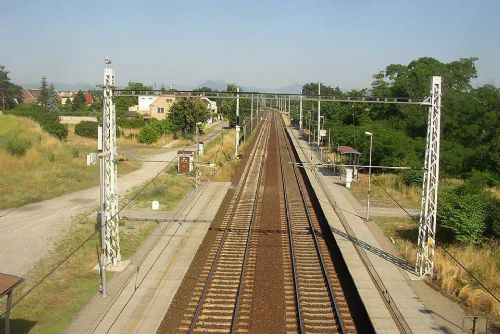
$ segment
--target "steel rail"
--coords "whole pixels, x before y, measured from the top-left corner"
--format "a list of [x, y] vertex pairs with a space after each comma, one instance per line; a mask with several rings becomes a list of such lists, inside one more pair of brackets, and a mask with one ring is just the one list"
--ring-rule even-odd
[[[340, 328], [340, 333], [346, 333], [345, 325], [340, 313], [340, 308], [338, 304], [337, 300], [334, 294], [332, 285], [326, 266], [320, 247], [316, 231], [313, 225], [311, 215], [308, 208], [306, 203], [305, 194], [297, 174], [297, 166], [293, 165], [293, 169], [294, 175], [302, 201], [307, 218], [308, 223], [312, 234], [317, 254], [320, 261], [320, 265], [325, 279], [329, 296], [334, 310], [334, 314], [338, 321]], [[279, 127], [282, 130], [283, 136], [285, 139], [285, 145], [290, 159], [291, 161], [293, 156], [289, 144], [286, 140], [287, 136], [283, 126]], [[283, 123], [281, 120], [280, 122], [282, 125]]]
[[[193, 333], [195, 329], [197, 321], [200, 315], [202, 306], [204, 302], [208, 289], [209, 285], [211, 281], [216, 268], [216, 266], [219, 261], [223, 246], [227, 236], [230, 230], [229, 225], [233, 222], [236, 211], [238, 207], [237, 203], [239, 202], [245, 189], [247, 179], [250, 174], [250, 167], [253, 163], [256, 156], [255, 152], [256, 152], [262, 139], [264, 131], [261, 131], [256, 144], [252, 151], [251, 158], [244, 170], [244, 178], [240, 181], [237, 195], [230, 216], [228, 225], [224, 229], [223, 235], [217, 249], [215, 257], [213, 261], [208, 275], [206, 280], [200, 297], [197, 304], [195, 312], [190, 325], [188, 333]], [[257, 191], [259, 188], [257, 185]]]
[[[239, 305], [241, 300], [241, 296], [243, 288], [245, 272], [250, 250], [251, 240], [253, 233], [253, 223], [256, 215], [258, 202], [259, 198], [259, 190], [261, 186], [263, 172], [265, 163], [262, 163], [260, 167], [257, 182], [256, 192], [252, 210], [251, 219], [248, 229], [247, 240], [245, 245], [245, 249], [239, 283], [237, 293], [235, 305], [232, 318], [230, 333], [234, 334], [236, 330], [237, 321], [237, 317], [239, 309]], [[269, 135], [264, 140], [264, 146], [267, 146]], [[266, 126], [270, 128], [269, 122]], [[265, 160], [265, 155], [263, 159]]]
[[[280, 148], [279, 151], [280, 167], [284, 192], [285, 208], [286, 216], [288, 231], [288, 235], [292, 268], [294, 290], [295, 302], [297, 306], [297, 311], [296, 315], [299, 329], [299, 333], [305, 333], [305, 327], [303, 321], [302, 312], [299, 294], [298, 280], [298, 276], [296, 264], [295, 248], [292, 233], [292, 229], [290, 211], [288, 205], [288, 194], [286, 190], [286, 186], [284, 164]], [[277, 131], [279, 126], [275, 125]]]

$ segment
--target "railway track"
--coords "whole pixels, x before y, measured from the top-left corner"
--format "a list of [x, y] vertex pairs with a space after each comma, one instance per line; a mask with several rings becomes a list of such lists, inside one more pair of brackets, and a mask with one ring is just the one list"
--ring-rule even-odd
[[251, 305], [251, 295], [245, 285], [252, 287], [253, 271], [255, 264], [255, 248], [251, 247], [255, 237], [252, 231], [258, 228], [259, 214], [258, 205], [262, 189], [262, 181], [263, 167], [267, 152], [266, 148], [270, 129], [270, 122], [265, 122], [253, 150], [250, 155], [250, 159], [237, 186], [236, 194], [233, 198], [219, 228], [219, 232], [209, 254], [207, 264], [203, 269], [202, 274], [206, 279], [201, 281], [197, 284], [186, 315], [179, 329], [183, 332], [196, 333], [233, 333], [237, 330], [244, 331], [248, 328], [249, 308], [244, 305]]
[[292, 148], [285, 132], [283, 123], [278, 115], [274, 115], [276, 130], [279, 134], [279, 156], [285, 205], [285, 215], [281, 226], [288, 232], [283, 243], [283, 252], [289, 251], [286, 257], [290, 264], [290, 269], [285, 273], [288, 290], [294, 292], [287, 295], [287, 315], [295, 314], [296, 322], [287, 321], [287, 330], [291, 332], [308, 333], [357, 333], [356, 329], [337, 274], [330, 258], [330, 253], [321, 235], [321, 229], [312, 204], [306, 192], [306, 186], [295, 163], [296, 161]]
[[[257, 325], [263, 321], [285, 322], [277, 328], [288, 333], [357, 333], [358, 329], [352, 314], [353, 306], [347, 302], [343, 289], [342, 274], [337, 274], [327, 234], [330, 233], [326, 227], [322, 233], [319, 219], [325, 219], [315, 211], [315, 205], [309, 196], [307, 185], [297, 163], [295, 152], [285, 130], [283, 121], [278, 113], [270, 112], [258, 135], [254, 146], [229, 204], [219, 225], [213, 229], [216, 233], [198, 279], [190, 291], [188, 304], [175, 326], [179, 333], [237, 333], [260, 332], [272, 327]], [[274, 284], [273, 279], [266, 277], [266, 272], [260, 271], [256, 278], [257, 248], [266, 250], [266, 239], [258, 239], [263, 234], [278, 233], [281, 243], [275, 255], [281, 258], [283, 292], [277, 300], [270, 298], [257, 289], [255, 283]], [[276, 211], [266, 213], [280, 216], [274, 229], [261, 229], [260, 222], [267, 221], [262, 212], [264, 191], [268, 187], [275, 189], [265, 204], [276, 206]], [[261, 307], [271, 303], [282, 310], [283, 317], [276, 318], [270, 313], [260, 312], [258, 317], [252, 314], [255, 298], [259, 298]], [[270, 167], [278, 169], [277, 177], [265, 178]], [[266, 159], [269, 153], [278, 156], [272, 163]], [[269, 138], [273, 138], [273, 147], [268, 154]]]

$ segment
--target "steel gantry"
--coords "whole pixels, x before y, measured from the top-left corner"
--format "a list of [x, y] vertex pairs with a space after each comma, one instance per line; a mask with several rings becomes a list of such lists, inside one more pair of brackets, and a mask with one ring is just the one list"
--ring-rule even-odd
[[116, 142], [116, 121], [115, 106], [113, 98], [113, 92], [115, 88], [115, 78], [113, 69], [106, 66], [110, 63], [107, 59], [104, 72], [103, 101], [102, 135], [100, 136], [101, 144], [100, 142], [101, 192], [101, 210], [100, 214], [101, 228], [101, 239], [103, 254], [101, 261], [103, 267], [111, 263], [115, 265], [121, 260], [119, 231], [118, 202], [117, 181], [117, 165]]
[[[437, 197], [439, 177], [440, 131], [441, 96], [441, 76], [434, 76], [432, 80], [431, 96], [424, 98], [356, 96], [351, 97], [341, 96], [342, 97], [321, 95], [319, 83], [318, 86], [318, 95], [279, 93], [245, 92], [238, 91], [234, 92], [192, 91], [170, 91], [166, 93], [178, 97], [197, 97], [202, 96], [215, 99], [226, 98], [237, 100], [237, 115], [239, 111], [239, 99], [263, 98], [265, 107], [268, 99], [271, 107], [273, 103], [279, 111], [287, 111], [287, 99], [289, 99], [288, 112], [291, 108], [289, 104], [291, 100], [299, 102], [299, 128], [303, 125], [303, 116], [302, 101], [316, 101], [318, 105], [318, 146], [321, 139], [320, 123], [321, 119], [321, 102], [357, 103], [376, 104], [394, 104], [428, 106], [429, 108], [424, 170], [424, 179], [423, 183], [421, 209], [416, 267], [416, 272], [422, 276], [427, 275], [433, 275], [437, 209]], [[161, 90], [133, 91], [125, 89], [118, 90], [114, 90], [116, 96], [162, 95], [166, 92]], [[237, 124], [236, 129], [238, 138], [239, 127]]]
[[417, 249], [416, 271], [422, 276], [428, 275], [432, 276], [434, 271], [436, 228], [439, 174], [440, 144], [440, 125], [441, 103], [441, 77], [436, 76], [432, 78], [431, 96], [423, 103], [429, 105], [426, 146], [423, 183], [419, 230]]

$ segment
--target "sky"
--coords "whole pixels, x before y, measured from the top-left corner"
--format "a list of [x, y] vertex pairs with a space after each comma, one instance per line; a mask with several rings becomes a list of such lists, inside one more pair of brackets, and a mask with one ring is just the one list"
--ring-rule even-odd
[[174, 1], [160, 0], [152, 1], [50, 0], [0, 0], [0, 64], [6, 67], [13, 82], [20, 84], [38, 83], [43, 75], [49, 82], [101, 84], [105, 57], [110, 57], [118, 84], [134, 81], [160, 85], [197, 85], [206, 80], [222, 80], [240, 85], [267, 88], [281, 87], [296, 83], [319, 82], [347, 89], [369, 87], [373, 75], [393, 63], [406, 64], [420, 57], [433, 57], [443, 62], [474, 56], [479, 58], [477, 63], [478, 75], [474, 85], [489, 83], [500, 86], [500, 18], [500, 0], [423, 0], [293, 1], [253, 0], [211, 1]]

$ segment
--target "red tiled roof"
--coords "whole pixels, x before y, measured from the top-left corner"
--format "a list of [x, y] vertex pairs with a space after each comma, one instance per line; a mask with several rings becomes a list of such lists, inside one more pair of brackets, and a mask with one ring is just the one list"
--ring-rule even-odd
[[84, 93], [85, 104], [91, 104], [93, 103], [93, 99], [92, 95], [88, 92], [84, 92], [83, 95]]

